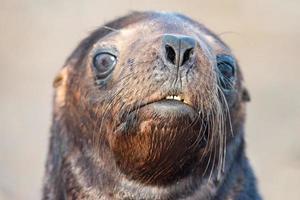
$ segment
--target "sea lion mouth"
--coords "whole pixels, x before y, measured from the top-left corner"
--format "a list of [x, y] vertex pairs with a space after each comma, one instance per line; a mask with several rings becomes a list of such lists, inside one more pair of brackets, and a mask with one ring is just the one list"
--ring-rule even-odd
[[134, 105], [131, 110], [124, 109], [121, 114], [119, 120], [115, 127], [116, 132], [123, 134], [127, 134], [130, 132], [136, 132], [135, 128], [136, 128], [144, 121], [155, 121], [163, 127], [168, 127], [175, 130], [184, 128], [183, 129], [191, 127], [191, 125], [196, 123], [200, 125], [205, 121], [203, 113], [199, 112], [192, 104], [187, 102], [182, 96], [176, 95], [168, 95], [161, 98], [157, 98], [147, 102]]
[[168, 108], [173, 110], [177, 107], [179, 110], [184, 107], [188, 107], [193, 110], [196, 111], [191, 103], [187, 102], [181, 95], [168, 95], [162, 98], [160, 98], [154, 99], [154, 100], [139, 104], [139, 105], [132, 108], [128, 113], [132, 113], [133, 112], [138, 111], [144, 107], [158, 105], [158, 104], [163, 105], [165, 106], [163, 108], [166, 112]]
[[138, 118], [138, 116], [147, 116], [147, 118], [153, 118], [162, 120], [167, 119], [173, 119], [177, 118], [178, 120], [183, 119], [185, 122], [187, 118], [189, 122], [196, 119], [198, 113], [196, 109], [192, 104], [187, 101], [180, 95], [166, 95], [165, 97], [152, 99], [141, 103], [137, 103], [128, 110], [123, 111], [120, 117], [120, 123], [118, 123], [117, 127], [124, 122], [127, 123], [130, 121], [136, 121], [134, 119]]

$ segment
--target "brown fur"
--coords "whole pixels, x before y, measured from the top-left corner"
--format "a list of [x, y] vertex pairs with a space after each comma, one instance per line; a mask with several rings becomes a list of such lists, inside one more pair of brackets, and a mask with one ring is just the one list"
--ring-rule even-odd
[[[55, 88], [53, 123], [51, 133], [50, 149], [48, 157], [43, 199], [247, 199], [260, 199], [256, 189], [254, 176], [245, 156], [243, 127], [245, 119], [245, 103], [250, 99], [244, 85], [242, 75], [238, 66], [232, 92], [226, 93], [220, 89], [216, 68], [216, 55], [223, 54], [234, 56], [228, 47], [214, 34], [202, 25], [182, 15], [173, 13], [144, 12], [140, 13], [136, 12], [107, 24], [94, 32], [80, 44], [67, 60], [65, 65], [53, 83]], [[161, 36], [166, 33], [193, 36], [198, 42], [194, 52], [194, 61], [187, 67], [176, 70], [166, 65], [163, 56]], [[103, 87], [97, 84], [92, 68], [92, 56], [101, 48], [110, 48], [116, 51], [118, 62], [110, 79]], [[172, 94], [180, 94], [190, 107], [187, 115], [177, 116], [161, 110], [157, 116], [155, 104], [150, 104]]]

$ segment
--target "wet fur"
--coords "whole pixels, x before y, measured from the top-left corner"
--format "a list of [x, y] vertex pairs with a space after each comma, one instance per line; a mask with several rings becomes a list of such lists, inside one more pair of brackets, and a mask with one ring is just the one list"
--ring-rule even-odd
[[[106, 88], [111, 91], [109, 96], [97, 98], [91, 95], [100, 88], [91, 82], [92, 77], [84, 70], [84, 66], [89, 62], [87, 56], [97, 41], [113, 32], [117, 32], [126, 26], [162, 15], [166, 15], [171, 18], [175, 17], [188, 22], [216, 40], [221, 45], [228, 48], [217, 36], [208, 30], [202, 25], [182, 15], [150, 12], [136, 12], [118, 19], [101, 27], [80, 43], [76, 49], [67, 60], [65, 65], [53, 84], [57, 91], [54, 98], [54, 109], [49, 152], [47, 162], [43, 199], [201, 199], [238, 199], [249, 200], [260, 199], [256, 186], [256, 182], [251, 168], [245, 155], [244, 132], [245, 102], [249, 100], [249, 95], [243, 84], [243, 80], [240, 70], [238, 74], [237, 93], [233, 95], [233, 102], [226, 98], [222, 91], [217, 85], [217, 73], [208, 71], [202, 80], [203, 86], [207, 85], [209, 95], [202, 88], [198, 88], [197, 95], [194, 99], [198, 99], [195, 104], [199, 110], [203, 110], [209, 131], [206, 147], [196, 156], [187, 161], [189, 154], [183, 157], [184, 168], [170, 169], [174, 163], [167, 163], [156, 169], [149, 177], [149, 161], [137, 166], [126, 153], [126, 159], [119, 163], [113, 162], [116, 158], [111, 148], [118, 152], [124, 153], [124, 149], [118, 149], [122, 144], [112, 142], [118, 140], [110, 136], [109, 132], [124, 118], [128, 118], [130, 110], [143, 102], [134, 100], [138, 90], [128, 85], [128, 80], [133, 79], [130, 75], [122, 77], [115, 85], [116, 90], [112, 90], [112, 86], [107, 84]], [[123, 65], [131, 67], [142, 62], [152, 62], [155, 58], [155, 54], [138, 57], [139, 63], [132, 60]], [[132, 131], [130, 122], [127, 121], [123, 129]], [[204, 137], [198, 137], [194, 143], [196, 148], [201, 142]], [[145, 71], [135, 71], [136, 74], [145, 74], [143, 79], [147, 79]], [[141, 77], [136, 77], [135, 85], [140, 85]], [[119, 96], [129, 96], [125, 103]], [[138, 108], [132, 120], [137, 120]], [[213, 62], [202, 58], [199, 62]], [[141, 170], [146, 170], [146, 174], [140, 174]], [[192, 127], [194, 122], [187, 122]], [[129, 145], [125, 151], [130, 152]], [[108, 113], [119, 113], [114, 116]], [[125, 171], [130, 167], [133, 171]], [[106, 122], [113, 122], [110, 126]], [[150, 94], [150, 90], [144, 95]], [[99, 132], [104, 134], [94, 134]], [[158, 159], [157, 164], [161, 163]]]

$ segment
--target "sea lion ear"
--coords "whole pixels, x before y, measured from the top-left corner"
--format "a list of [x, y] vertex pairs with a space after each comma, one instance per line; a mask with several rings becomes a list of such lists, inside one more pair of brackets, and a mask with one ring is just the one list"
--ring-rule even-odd
[[65, 105], [65, 100], [67, 89], [68, 70], [68, 66], [64, 66], [59, 72], [56, 76], [53, 82], [53, 86], [55, 89], [55, 98], [54, 98], [56, 105], [60, 106], [61, 107]]
[[58, 73], [55, 77], [53, 81], [53, 87], [56, 89], [63, 85], [66, 81], [67, 77], [67, 68], [65, 65]]
[[243, 87], [242, 92], [242, 100], [245, 102], [249, 102], [251, 100], [249, 92], [247, 88]]

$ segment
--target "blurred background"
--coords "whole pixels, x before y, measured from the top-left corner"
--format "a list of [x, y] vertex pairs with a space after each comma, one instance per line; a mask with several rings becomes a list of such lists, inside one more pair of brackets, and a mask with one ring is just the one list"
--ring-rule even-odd
[[279, 200], [286, 199], [299, 199], [300, 193], [300, 85], [299, 77], [300, 69], [300, 1], [294, 0], [228, 0], [224, 1], [210, 0], [167, 0], [126, 0], [118, 1], [114, 0], [104, 1], [99, 0], [89, 1], [75, 0], [71, 1], [57, 0], [0, 0], [0, 184], [0, 200], [40, 199], [45, 160], [48, 147], [49, 129], [51, 121], [52, 81], [68, 55], [74, 49], [78, 42], [103, 23], [134, 10], [160, 10], [181, 12], [205, 24], [216, 33], [231, 46], [243, 69], [247, 85], [250, 91], [252, 100], [248, 105], [248, 115], [246, 129], [247, 151], [258, 178], [260, 190], [265, 199]]

